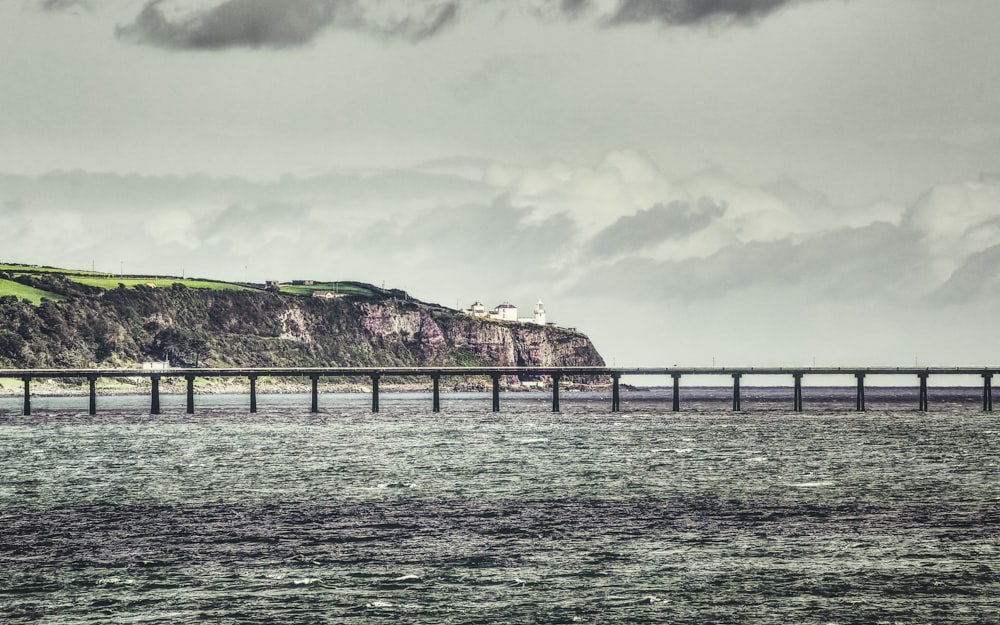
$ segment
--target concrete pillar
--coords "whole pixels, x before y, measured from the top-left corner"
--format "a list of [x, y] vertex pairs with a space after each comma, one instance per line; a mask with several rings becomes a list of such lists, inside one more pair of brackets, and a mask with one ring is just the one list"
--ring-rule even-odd
[[311, 413], [318, 413], [318, 384], [319, 376], [314, 374], [310, 376], [311, 384], [311, 405], [310, 409]]
[[865, 373], [854, 373], [857, 381], [856, 402], [856, 411], [861, 412], [866, 411], [865, 402], [865, 387], [864, 385]]
[[187, 384], [187, 406], [186, 410], [187, 414], [194, 414], [194, 384], [195, 376], [191, 375], [185, 376]]
[[612, 376], [612, 412], [616, 412], [620, 411], [620, 374], [614, 373]]
[[250, 399], [250, 404], [249, 409], [250, 413], [257, 413], [257, 401], [256, 388], [257, 376], [255, 375], [248, 376], [250, 388], [249, 387]]
[[983, 394], [983, 410], [990, 412], [993, 410], [992, 401], [992, 381], [993, 373], [984, 373], [982, 376], [984, 381]]
[[23, 407], [23, 414], [27, 416], [27, 415], [31, 415], [30, 385], [31, 378], [27, 376], [22, 378], [24, 390]]
[[928, 411], [928, 400], [927, 383], [928, 373], [922, 373], [917, 375], [920, 379], [919, 402], [919, 411], [925, 412]]
[[492, 374], [492, 412], [499, 412], [500, 408], [500, 374]]
[[151, 378], [151, 414], [156, 415], [160, 414], [160, 407], [159, 386], [160, 376], [154, 374]]
[[96, 393], [96, 381], [97, 377], [92, 375], [93, 376], [88, 376], [89, 388], [89, 415], [96, 415], [97, 410]]
[[376, 373], [371, 375], [372, 387], [372, 407], [371, 409], [373, 413], [379, 413], [379, 386], [380, 374]]
[[432, 374], [433, 389], [432, 392], [432, 411], [436, 413], [440, 411], [440, 374]]
[[552, 377], [552, 412], [560, 412], [559, 395], [559, 386], [561, 375], [559, 374], [554, 374]]
[[672, 410], [677, 413], [680, 409], [680, 403], [679, 382], [681, 375], [676, 373], [670, 375], [672, 375], [673, 386], [672, 397]]
[[793, 405], [793, 411], [798, 412], [802, 412], [802, 391], [801, 382], [803, 374], [799, 373], [793, 374], [794, 382]]
[[741, 395], [740, 382], [742, 374], [736, 373], [732, 374], [733, 382], [733, 411], [741, 411]]

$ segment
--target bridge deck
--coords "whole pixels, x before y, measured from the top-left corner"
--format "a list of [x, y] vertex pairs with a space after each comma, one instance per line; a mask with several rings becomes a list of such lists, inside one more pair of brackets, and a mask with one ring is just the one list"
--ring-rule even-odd
[[588, 367], [544, 367], [527, 366], [523, 367], [308, 367], [274, 368], [265, 367], [213, 368], [128, 369], [116, 368], [40, 369], [0, 369], [0, 378], [71, 378], [104, 377], [184, 377], [193, 375], [199, 377], [300, 376], [304, 377], [397, 376], [553, 376], [700, 375], [790, 375], [964, 375], [990, 375], [1000, 373], [1000, 366], [994, 367]]
[[611, 377], [612, 383], [611, 411], [619, 411], [621, 407], [620, 378], [627, 375], [671, 375], [673, 383], [672, 411], [680, 411], [680, 378], [685, 375], [724, 375], [733, 377], [733, 411], [742, 410], [740, 378], [749, 375], [788, 375], [794, 379], [793, 410], [800, 412], [803, 408], [802, 378], [807, 375], [854, 375], [857, 385], [856, 410], [865, 411], [865, 377], [873, 375], [916, 375], [919, 380], [919, 410], [928, 410], [928, 377], [932, 375], [980, 375], [983, 380], [983, 411], [992, 411], [992, 378], [1000, 369], [991, 367], [721, 367], [480, 367], [297, 367], [292, 368], [186, 368], [152, 369], [0, 369], [0, 378], [20, 378], [24, 385], [24, 415], [31, 414], [31, 382], [38, 378], [85, 378], [89, 379], [90, 413], [95, 415], [97, 408], [96, 380], [103, 377], [148, 377], [151, 382], [151, 414], [160, 413], [159, 382], [163, 377], [182, 377], [186, 379], [187, 413], [194, 413], [194, 380], [198, 377], [244, 377], [249, 380], [250, 412], [256, 412], [256, 382], [259, 377], [275, 376], [288, 377], [307, 377], [311, 379], [312, 412], [318, 412], [318, 382], [321, 377], [369, 377], [372, 385], [372, 412], [379, 411], [379, 380], [384, 376], [428, 376], [433, 380], [432, 401], [434, 413], [440, 410], [440, 379], [445, 376], [488, 376], [492, 378], [493, 411], [498, 411], [500, 404], [500, 377], [505, 376], [552, 376], [552, 410], [558, 412], [560, 379], [569, 376]]

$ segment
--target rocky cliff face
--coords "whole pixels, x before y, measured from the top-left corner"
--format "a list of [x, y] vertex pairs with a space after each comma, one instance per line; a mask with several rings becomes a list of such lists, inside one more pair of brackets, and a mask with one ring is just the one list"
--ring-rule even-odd
[[407, 299], [339, 299], [330, 301], [257, 291], [202, 291], [177, 286], [164, 289], [142, 287], [107, 291], [71, 289], [65, 302], [44, 302], [38, 308], [11, 297], [0, 298], [0, 367], [53, 367], [130, 366], [149, 360], [168, 360], [176, 366], [600, 366], [605, 363], [588, 338], [579, 332], [558, 328], [472, 318], [452, 310]]

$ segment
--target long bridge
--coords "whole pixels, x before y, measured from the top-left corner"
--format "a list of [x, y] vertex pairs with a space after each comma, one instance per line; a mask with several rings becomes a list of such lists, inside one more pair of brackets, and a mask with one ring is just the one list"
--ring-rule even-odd
[[733, 411], [741, 411], [741, 378], [748, 375], [790, 377], [792, 381], [792, 409], [797, 412], [803, 411], [802, 378], [808, 375], [854, 376], [856, 385], [856, 411], [865, 411], [865, 378], [871, 376], [915, 376], [919, 382], [918, 407], [920, 411], [928, 411], [928, 377], [950, 375], [979, 376], [983, 379], [982, 406], [984, 411], [992, 411], [992, 379], [1000, 367], [751, 367], [649, 367], [635, 368], [605, 367], [549, 367], [522, 366], [518, 367], [402, 367], [260, 368], [78, 369], [0, 369], [0, 378], [23, 380], [24, 395], [23, 414], [31, 415], [31, 382], [37, 379], [85, 379], [89, 381], [89, 413], [97, 414], [96, 381], [101, 378], [149, 378], [151, 383], [151, 414], [160, 414], [160, 396], [159, 383], [162, 378], [182, 378], [186, 379], [187, 413], [194, 414], [195, 378], [223, 377], [246, 378], [249, 385], [249, 411], [257, 412], [257, 380], [261, 377], [308, 377], [311, 381], [311, 412], [319, 412], [318, 382], [321, 378], [368, 377], [371, 381], [372, 412], [379, 412], [379, 382], [384, 376], [427, 377], [432, 381], [432, 411], [440, 412], [440, 381], [442, 377], [490, 377], [492, 381], [492, 407], [495, 412], [500, 410], [500, 379], [507, 376], [552, 378], [552, 411], [559, 412], [560, 382], [563, 377], [611, 378], [611, 411], [616, 412], [621, 410], [620, 378], [624, 376], [671, 376], [673, 382], [672, 411], [680, 411], [680, 381], [683, 376], [723, 376], [732, 378]]

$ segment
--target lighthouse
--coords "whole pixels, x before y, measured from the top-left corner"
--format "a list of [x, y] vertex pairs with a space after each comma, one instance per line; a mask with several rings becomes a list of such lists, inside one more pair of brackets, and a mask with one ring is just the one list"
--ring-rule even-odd
[[535, 324], [542, 325], [544, 326], [546, 323], [546, 315], [543, 303], [540, 299], [536, 305], [534, 309], [534, 314], [533, 319]]

